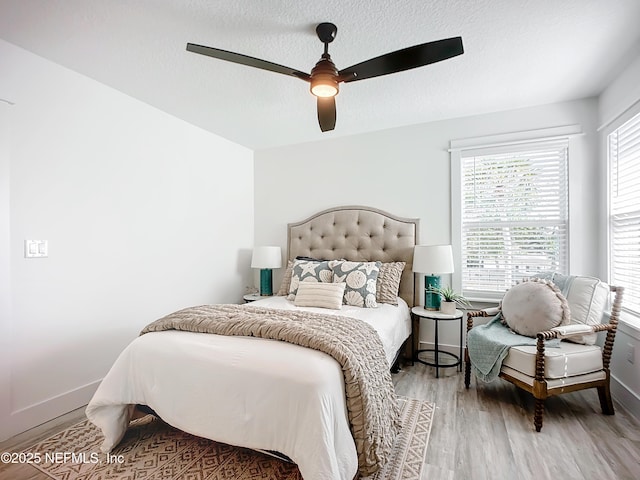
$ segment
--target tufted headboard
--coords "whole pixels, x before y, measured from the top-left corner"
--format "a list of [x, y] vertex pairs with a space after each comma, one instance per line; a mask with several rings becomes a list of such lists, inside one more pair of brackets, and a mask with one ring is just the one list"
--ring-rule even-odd
[[322, 211], [300, 222], [288, 224], [288, 237], [287, 241], [288, 259], [292, 260], [297, 256], [305, 256], [329, 260], [343, 259], [355, 261], [376, 261], [387, 262], [402, 261], [407, 262], [401, 280], [399, 294], [411, 308], [414, 304], [415, 293], [414, 276], [412, 271], [413, 251], [418, 239], [419, 219], [402, 218], [374, 208], [359, 206], [341, 206]]

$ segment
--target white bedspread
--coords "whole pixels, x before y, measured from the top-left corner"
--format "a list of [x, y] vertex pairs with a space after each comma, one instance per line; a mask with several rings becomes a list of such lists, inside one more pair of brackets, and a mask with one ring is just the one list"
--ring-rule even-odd
[[[145, 404], [154, 409], [164, 421], [186, 432], [229, 444], [258, 449], [278, 451], [290, 457], [298, 466], [305, 480], [353, 480], [358, 468], [356, 449], [348, 424], [341, 367], [334, 359], [324, 353], [287, 343], [250, 337], [232, 337], [187, 332], [168, 331], [147, 334], [137, 338], [123, 351], [99, 387], [86, 410], [87, 416], [105, 434], [104, 451], [112, 450], [125, 433], [134, 404]], [[409, 309], [403, 301], [401, 306], [382, 305], [377, 309], [364, 309], [344, 306], [341, 311], [309, 310], [364, 318], [380, 333], [389, 362], [410, 331]], [[282, 297], [272, 297], [252, 304], [275, 308], [298, 308]]]
[[398, 298], [398, 306], [386, 304], [378, 304], [378, 308], [363, 308], [345, 305], [339, 310], [330, 310], [321, 308], [303, 307], [297, 307], [283, 296], [271, 296], [254, 302], [250, 305], [270, 308], [303, 310], [312, 312], [357, 318], [371, 325], [378, 333], [384, 346], [386, 356], [389, 363], [391, 365], [398, 351], [411, 332], [411, 321], [409, 308], [403, 298]]

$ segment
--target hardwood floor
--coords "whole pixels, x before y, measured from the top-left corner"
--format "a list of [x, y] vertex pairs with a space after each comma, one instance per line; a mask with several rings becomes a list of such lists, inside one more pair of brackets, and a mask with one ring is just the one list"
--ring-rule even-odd
[[412, 367], [406, 367], [393, 377], [397, 392], [402, 395], [423, 399], [437, 404], [422, 478], [432, 480], [468, 479], [472, 480], [551, 479], [601, 480], [624, 479], [635, 480], [640, 478], [640, 422], [615, 402], [616, 414], [612, 416], [602, 415], [596, 389], [567, 394], [547, 399], [543, 427], [540, 433], [536, 433], [533, 425], [534, 397], [502, 380], [486, 384], [473, 378], [469, 389], [465, 390], [463, 374], [451, 369], [440, 370], [440, 378], [436, 380], [434, 368], [417, 363]]
[[[516, 479], [591, 480], [640, 479], [640, 422], [616, 403], [616, 415], [602, 416], [596, 390], [572, 393], [547, 400], [543, 428], [539, 434], [533, 428], [533, 398], [509, 383], [499, 380], [489, 384], [479, 383], [473, 378], [469, 391], [464, 388], [463, 375], [452, 369], [441, 369], [437, 380], [433, 368], [417, 363], [393, 375], [397, 392], [402, 395], [426, 400], [437, 404], [422, 478], [430, 480], [509, 480]], [[84, 409], [80, 409], [0, 444], [0, 451], [19, 451], [84, 418]], [[46, 480], [50, 479], [29, 465], [0, 465], [0, 480]]]

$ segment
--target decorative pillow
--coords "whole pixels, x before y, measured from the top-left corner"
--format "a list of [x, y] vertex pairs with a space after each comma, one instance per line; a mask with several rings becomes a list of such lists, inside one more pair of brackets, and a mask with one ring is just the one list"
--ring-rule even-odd
[[516, 285], [506, 292], [502, 301], [501, 308], [503, 319], [512, 330], [521, 335], [535, 337], [538, 332], [545, 331], [558, 326], [570, 324], [570, 310], [566, 299], [562, 294], [559, 288], [550, 281], [533, 278]]
[[333, 280], [333, 272], [329, 265], [330, 261], [295, 260], [293, 264], [292, 274], [288, 298], [288, 300], [294, 301], [300, 282], [320, 282], [331, 283]]
[[285, 296], [289, 293], [292, 274], [293, 266], [293, 261], [289, 260], [284, 274], [280, 288], [276, 295], [279, 296]]
[[[284, 274], [280, 288], [276, 295], [281, 296], [286, 296], [289, 294], [291, 279], [293, 271], [293, 265], [294, 261], [289, 260]], [[302, 256], [297, 256], [295, 260], [307, 260], [319, 262], [322, 262], [323, 260]]]
[[295, 306], [308, 307], [317, 307], [331, 309], [341, 309], [346, 283], [323, 283], [302, 281], [299, 285], [294, 302]]
[[[558, 286], [567, 300], [571, 313], [571, 324], [596, 325], [602, 323], [610, 292], [609, 286], [595, 277], [583, 276], [571, 276], [553, 273], [535, 275], [536, 277], [548, 279]], [[592, 345], [596, 342], [597, 334], [591, 333], [580, 335], [573, 335], [565, 339], [577, 343]]]
[[375, 308], [378, 306], [376, 300], [376, 294], [377, 280], [379, 273], [381, 262], [358, 262], [337, 260], [329, 263], [334, 273], [333, 281], [336, 283], [345, 282], [346, 284], [343, 303], [347, 305], [369, 308]]
[[406, 264], [405, 262], [391, 262], [389, 263], [382, 263], [377, 280], [376, 295], [376, 299], [377, 303], [385, 303], [394, 305], [398, 304], [397, 300], [402, 273]]

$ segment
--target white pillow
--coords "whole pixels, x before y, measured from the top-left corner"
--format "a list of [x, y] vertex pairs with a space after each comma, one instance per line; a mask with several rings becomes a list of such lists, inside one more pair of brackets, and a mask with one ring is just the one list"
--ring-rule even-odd
[[330, 283], [308, 282], [303, 281], [298, 286], [297, 292], [294, 301], [294, 305], [304, 307], [317, 307], [331, 309], [341, 309], [343, 301], [343, 297], [346, 283]]
[[[571, 324], [597, 325], [602, 323], [602, 319], [610, 292], [608, 285], [593, 277], [581, 276], [574, 276], [571, 279], [566, 297], [571, 310]], [[591, 345], [596, 343], [597, 333], [572, 336], [567, 339], [573, 342]]]
[[[559, 287], [566, 298], [571, 312], [571, 324], [586, 325], [592, 326], [602, 323], [610, 292], [609, 286], [596, 277], [565, 275], [556, 273], [535, 275], [536, 277], [550, 280]], [[596, 342], [597, 333], [569, 336], [567, 340], [577, 343], [592, 345]]]
[[549, 281], [533, 278], [529, 281], [524, 281], [509, 289], [505, 294], [502, 301], [501, 308], [503, 319], [512, 330], [521, 335], [535, 337], [538, 332], [546, 331], [558, 326], [569, 324], [571, 315], [567, 301], [558, 287]]

